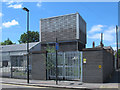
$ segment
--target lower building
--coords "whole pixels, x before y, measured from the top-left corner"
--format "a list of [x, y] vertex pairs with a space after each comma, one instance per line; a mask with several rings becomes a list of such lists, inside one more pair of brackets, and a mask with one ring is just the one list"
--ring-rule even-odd
[[[27, 44], [15, 44], [13, 45], [1, 45], [0, 48], [1, 49], [0, 52], [2, 56], [1, 60], [2, 59], [1, 61], [0, 59], [1, 63], [1, 67], [6, 67], [10, 65], [10, 61], [14, 59], [15, 60], [17, 60], [16, 64], [15, 62], [14, 65], [15, 67], [17, 64], [21, 65], [22, 64], [21, 61], [22, 60], [24, 59], [26, 54], [27, 54]], [[29, 43], [29, 50], [30, 52], [35, 51], [40, 51], [40, 43], [38, 42], [34, 42], [36, 43]]]

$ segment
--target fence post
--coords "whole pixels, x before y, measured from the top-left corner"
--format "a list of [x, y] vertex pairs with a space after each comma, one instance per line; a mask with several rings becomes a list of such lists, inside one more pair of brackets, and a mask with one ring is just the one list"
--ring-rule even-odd
[[82, 81], [83, 70], [82, 66], [83, 68], [83, 63], [82, 65], [83, 61], [83, 53], [81, 51], [81, 83]]
[[66, 73], [65, 68], [65, 52], [63, 52], [63, 81], [65, 78], [65, 71]]
[[47, 63], [48, 65], [47, 58], [47, 50], [46, 52], [46, 78], [48, 81], [48, 68]]
[[13, 72], [12, 67], [12, 60], [10, 56], [10, 66], [11, 70], [10, 68], [11, 74], [10, 78], [11, 77], [12, 79], [13, 75], [12, 70]]
[[56, 85], [58, 85], [58, 48], [57, 43], [58, 45], [57, 39], [56, 37]]
[[13, 75], [12, 74], [12, 60], [10, 55], [10, 51], [9, 54], [9, 55], [10, 67], [7, 68], [10, 68], [10, 77], [11, 79]]
[[78, 50], [78, 77], [80, 80], [80, 54]]

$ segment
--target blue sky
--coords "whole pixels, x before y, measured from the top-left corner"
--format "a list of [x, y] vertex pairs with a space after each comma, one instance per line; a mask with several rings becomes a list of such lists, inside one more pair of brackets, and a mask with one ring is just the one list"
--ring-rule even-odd
[[18, 2], [6, 2], [2, 3], [2, 12], [0, 13], [0, 17], [2, 17], [2, 41], [6, 40], [8, 38], [14, 42], [18, 44], [18, 41], [22, 33], [26, 32], [26, 12], [21, 9], [23, 7], [27, 7], [30, 11], [30, 30], [35, 31], [39, 31], [39, 22], [40, 18], [44, 18], [61, 15], [79, 12], [80, 14], [86, 22], [87, 24], [87, 48], [92, 47], [92, 42], [95, 41], [95, 46], [99, 45], [100, 39], [100, 33], [103, 33], [104, 37], [104, 41], [103, 42], [105, 46], [113, 46], [111, 47], [115, 48], [115, 27], [118, 23], [118, 3], [116, 2]]

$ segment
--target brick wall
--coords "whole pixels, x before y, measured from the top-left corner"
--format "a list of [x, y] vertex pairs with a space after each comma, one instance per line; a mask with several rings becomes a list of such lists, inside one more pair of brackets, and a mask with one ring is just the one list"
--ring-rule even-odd
[[[112, 73], [114, 69], [112, 68], [114, 68], [113, 61], [114, 59], [113, 58], [114, 56], [109, 52], [108, 52], [105, 50], [101, 48], [92, 48], [88, 49], [84, 49], [83, 52], [83, 58], [86, 58], [86, 63], [83, 63], [83, 82], [92, 83], [100, 83], [104, 82], [109, 78]], [[101, 65], [101, 68], [99, 68], [99, 65]]]
[[107, 78], [108, 80], [111, 76], [112, 71], [113, 73], [114, 67], [114, 55], [113, 55], [107, 51], [105, 49], [103, 52], [103, 57], [104, 55], [103, 60], [103, 81], [107, 81]]

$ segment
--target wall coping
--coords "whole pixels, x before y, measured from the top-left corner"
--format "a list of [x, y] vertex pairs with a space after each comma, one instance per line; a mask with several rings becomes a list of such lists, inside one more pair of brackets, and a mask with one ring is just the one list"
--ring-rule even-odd
[[106, 50], [103, 48], [86, 48], [82, 49], [82, 51], [95, 51]]
[[48, 52], [46, 51], [32, 51], [31, 54], [46, 54]]

